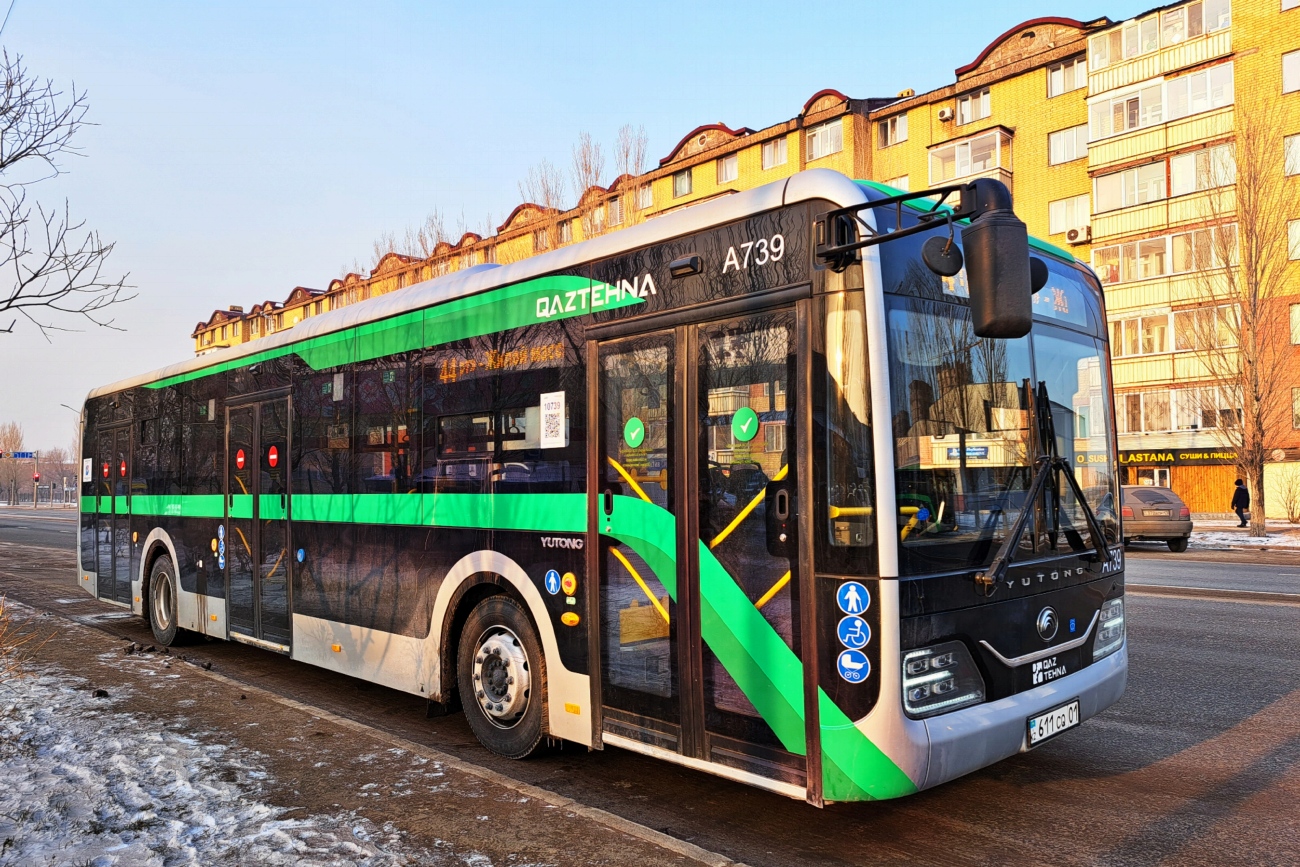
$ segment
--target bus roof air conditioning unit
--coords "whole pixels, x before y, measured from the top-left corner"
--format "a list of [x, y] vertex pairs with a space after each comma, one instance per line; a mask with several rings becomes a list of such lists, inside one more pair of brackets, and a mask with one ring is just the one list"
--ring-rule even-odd
[[943, 122], [951, 121], [954, 116], [953, 108], [945, 107], [938, 110], [938, 119]]
[[1090, 242], [1092, 237], [1090, 224], [1086, 224], [1080, 227], [1069, 229], [1067, 233], [1067, 242], [1073, 246]]

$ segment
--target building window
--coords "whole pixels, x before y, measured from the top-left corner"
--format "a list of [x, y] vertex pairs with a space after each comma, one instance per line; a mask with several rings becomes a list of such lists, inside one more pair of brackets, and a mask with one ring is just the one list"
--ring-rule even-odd
[[558, 240], [560, 244], [565, 244], [572, 243], [573, 237], [573, 220], [561, 221], [558, 226]]
[[1087, 157], [1088, 127], [1087, 123], [1077, 126], [1055, 132], [1049, 133], [1049, 165], [1055, 165]]
[[608, 219], [609, 226], [617, 226], [622, 224], [623, 220], [623, 207], [621, 199], [614, 199], [607, 203]]
[[809, 160], [815, 160], [843, 151], [843, 123], [839, 118], [812, 128], [808, 130], [808, 138]]
[[637, 193], [637, 208], [640, 210], [650, 209], [653, 205], [653, 192], [651, 184], [647, 183], [638, 188]]
[[1214, 268], [1237, 262], [1237, 228], [1234, 223], [1211, 228], [1201, 228], [1168, 236], [1097, 248], [1092, 251], [1093, 267], [1102, 283], [1108, 285]]
[[1048, 67], [1048, 97], [1052, 98], [1087, 86], [1087, 66], [1086, 57], [1081, 56], [1074, 59]]
[[888, 186], [904, 191], [910, 191], [910, 175], [902, 175], [882, 182]]
[[1288, 239], [1289, 259], [1294, 260], [1300, 260], [1300, 220], [1293, 220], [1288, 222]]
[[[1292, 387], [1292, 393], [1293, 415], [1293, 429], [1300, 430], [1300, 388]], [[1296, 4], [1300, 4], [1300, 0], [1295, 0]]]
[[1171, 393], [1167, 391], [1149, 391], [1116, 395], [1117, 423], [1119, 433], [1163, 432], [1171, 430]]
[[598, 206], [589, 211], [587, 224], [590, 230], [590, 234], [600, 233], [604, 230], [606, 215], [604, 207]]
[[1049, 234], [1064, 233], [1071, 229], [1080, 228], [1088, 224], [1090, 215], [1090, 200], [1087, 194], [1049, 202]]
[[994, 131], [963, 141], [941, 146], [930, 151], [930, 184], [935, 185], [966, 176], [989, 171], [998, 167], [1010, 169], [1010, 137], [1001, 132]]
[[957, 99], [957, 124], [961, 125], [987, 118], [991, 113], [990, 91], [987, 87], [979, 91], [964, 95]]
[[1236, 182], [1235, 167], [1235, 157], [1232, 145], [1221, 145], [1175, 156], [1170, 159], [1170, 196], [1177, 196], [1232, 184]]
[[763, 170], [768, 170], [787, 163], [787, 141], [784, 136], [761, 144], [761, 164]]
[[901, 114], [881, 121], [877, 124], [878, 134], [878, 147], [882, 149], [908, 140], [908, 120], [906, 114]]
[[1166, 164], [1162, 161], [1097, 177], [1094, 181], [1094, 192], [1097, 213], [1103, 213], [1121, 208], [1159, 200], [1166, 198]]
[[1111, 334], [1111, 351], [1113, 357], [1119, 358], [1158, 354], [1170, 351], [1170, 314], [1159, 314], [1154, 316], [1138, 317], [1110, 322]]
[[[1284, 137], [1284, 168], [1286, 175], [1290, 176], [1300, 174], [1300, 134]], [[1295, 0], [1299, 6], [1300, 0]]]
[[692, 174], [691, 169], [687, 168], [673, 174], [673, 194], [674, 198], [680, 198], [691, 194], [692, 190]]
[[738, 176], [738, 154], [731, 154], [718, 159], [716, 164], [717, 168], [717, 184], [723, 184], [733, 182], [737, 180]]
[[1300, 345], [1300, 304], [1290, 304], [1289, 309], [1290, 339], [1291, 344], [1296, 345]]
[[1233, 63], [1227, 63], [1165, 82], [1150, 82], [1130, 89], [1122, 94], [1103, 97], [1089, 102], [1090, 137], [1092, 141], [1233, 104]]
[[1173, 316], [1175, 351], [1199, 351], [1220, 347], [1231, 347], [1237, 345], [1238, 320], [1236, 308], [1230, 305], [1223, 305], [1216, 307], [1205, 307], [1176, 311]]
[[1283, 71], [1283, 92], [1288, 93], [1300, 90], [1300, 50], [1285, 53], [1282, 57]]
[[539, 253], [549, 249], [549, 234], [546, 228], [533, 232], [533, 243], [534, 253]]

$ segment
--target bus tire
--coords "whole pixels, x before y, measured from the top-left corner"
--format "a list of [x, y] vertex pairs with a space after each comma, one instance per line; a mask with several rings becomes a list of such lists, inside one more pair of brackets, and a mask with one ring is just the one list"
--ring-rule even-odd
[[156, 642], [164, 646], [169, 646], [182, 643], [183, 631], [179, 628], [178, 613], [178, 585], [175, 568], [169, 556], [165, 554], [156, 559], [151, 570], [147, 597], [149, 622]]
[[462, 630], [457, 657], [458, 684], [461, 700], [469, 725], [480, 742], [492, 752], [513, 759], [523, 758], [533, 752], [541, 741], [545, 696], [545, 667], [540, 642], [526, 613], [516, 601], [504, 595], [493, 595], [479, 602], [471, 612]]

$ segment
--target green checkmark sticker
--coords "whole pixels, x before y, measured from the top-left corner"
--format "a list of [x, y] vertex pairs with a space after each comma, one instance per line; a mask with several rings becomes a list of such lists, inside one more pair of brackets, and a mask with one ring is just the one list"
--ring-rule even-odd
[[735, 439], [740, 442], [750, 442], [756, 435], [760, 425], [755, 411], [748, 407], [743, 407], [734, 414], [732, 422], [732, 432]]
[[628, 446], [632, 448], [639, 448], [645, 439], [645, 427], [643, 421], [636, 417], [632, 417], [626, 423], [623, 432], [624, 439]]

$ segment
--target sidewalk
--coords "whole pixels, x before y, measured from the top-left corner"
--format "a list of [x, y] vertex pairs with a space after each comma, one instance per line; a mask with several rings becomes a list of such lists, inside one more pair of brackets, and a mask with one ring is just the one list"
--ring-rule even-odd
[[1193, 530], [1188, 547], [1203, 550], [1231, 550], [1236, 549], [1253, 550], [1292, 549], [1300, 554], [1300, 526], [1278, 519], [1271, 519], [1266, 523], [1267, 535], [1263, 537], [1249, 536], [1250, 528], [1240, 528], [1235, 517], [1227, 518], [1218, 513], [1193, 515]]
[[[398, 737], [230, 679], [186, 661], [185, 647], [167, 654], [10, 601], [14, 625], [44, 639], [24, 667], [29, 675], [0, 685], [0, 864], [65, 863], [104, 865], [227, 864], [516, 867], [567, 864], [635, 865], [696, 863], [681, 853], [656, 846], [639, 826]], [[69, 597], [70, 608], [94, 607], [95, 603]], [[123, 616], [110, 610], [95, 618]]]

